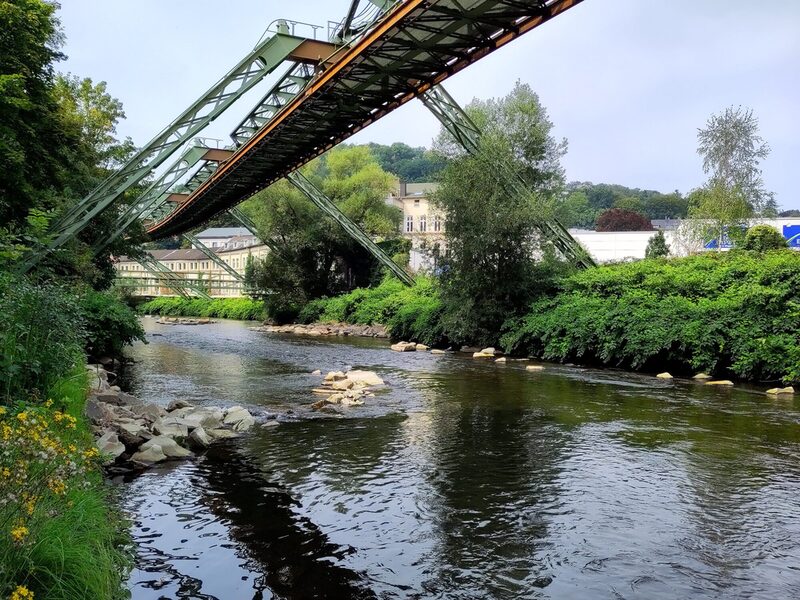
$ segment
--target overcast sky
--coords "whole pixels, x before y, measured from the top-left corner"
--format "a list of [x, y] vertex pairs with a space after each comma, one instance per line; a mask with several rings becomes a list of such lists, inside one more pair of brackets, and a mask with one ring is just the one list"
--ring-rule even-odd
[[[568, 139], [569, 150], [563, 162], [569, 180], [615, 183], [649, 189], [687, 192], [705, 180], [696, 151], [696, 132], [712, 114], [734, 104], [753, 108], [773, 152], [762, 165], [766, 184], [783, 208], [800, 208], [796, 179], [800, 169], [800, 0], [587, 0], [447, 80], [446, 87], [460, 102], [506, 94], [517, 79], [530, 84], [547, 107], [557, 135]], [[61, 0], [60, 16], [66, 35], [66, 60], [59, 69], [108, 82], [109, 92], [123, 102], [128, 118], [118, 129], [138, 145], [146, 143], [251, 49], [271, 21], [280, 17], [322, 24], [342, 17], [350, 0], [306, 0], [294, 2], [271, 0], [212, 0]], [[404, 143], [429, 146], [439, 126], [418, 101], [411, 102], [350, 139], [354, 142]], [[239, 104], [213, 127], [212, 135], [223, 139], [250, 108]]]

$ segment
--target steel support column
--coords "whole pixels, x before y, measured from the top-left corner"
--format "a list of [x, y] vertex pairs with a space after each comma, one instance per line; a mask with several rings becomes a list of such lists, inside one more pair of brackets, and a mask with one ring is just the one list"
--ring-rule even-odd
[[[442, 86], [438, 85], [431, 88], [420, 96], [423, 103], [437, 118], [444, 127], [469, 154], [478, 154], [481, 131], [455, 100]], [[583, 248], [555, 218], [541, 220], [538, 225], [539, 233], [549, 242], [568, 260], [583, 268], [587, 268], [595, 265], [594, 261]], [[502, 161], [495, 161], [495, 174], [508, 195], [514, 196], [531, 195], [532, 191], [522, 175]]]
[[166, 282], [166, 286], [171, 288], [175, 292], [184, 297], [190, 297], [186, 290], [191, 291], [196, 295], [205, 299], [211, 299], [209, 295], [203, 290], [193, 285], [192, 281], [183, 278], [161, 263], [149, 254], [145, 254], [141, 257], [137, 258], [137, 262], [147, 271], [153, 275], [160, 281]]
[[219, 267], [239, 282], [244, 282], [244, 277], [229, 265], [197, 238], [190, 234], [186, 233], [181, 235]]
[[330, 199], [299, 171], [295, 171], [287, 176], [288, 181], [307, 196], [310, 200], [326, 214], [340, 224], [346, 232], [404, 283], [410, 286], [414, 284], [413, 278], [390, 258], [359, 226], [342, 213]]

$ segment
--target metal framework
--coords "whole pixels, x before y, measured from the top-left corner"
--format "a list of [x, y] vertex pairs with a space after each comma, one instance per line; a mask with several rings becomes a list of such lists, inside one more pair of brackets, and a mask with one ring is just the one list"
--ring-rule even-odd
[[[426, 91], [420, 98], [425, 105], [437, 118], [445, 128], [468, 153], [475, 154], [479, 151], [479, 143], [482, 132], [455, 100], [442, 86], [438, 85]], [[583, 267], [594, 266], [594, 262], [583, 248], [555, 218], [539, 220], [539, 233], [565, 257]], [[508, 194], [517, 196], [528, 195], [532, 193], [529, 186], [522, 173], [512, 168], [503, 161], [497, 160], [494, 164], [494, 172], [501, 185]]]
[[414, 281], [409, 274], [393, 261], [361, 228], [342, 213], [330, 199], [299, 171], [296, 171], [287, 175], [289, 182], [302, 192], [318, 207], [327, 215], [339, 223], [346, 232], [374, 256], [406, 285], [413, 285]]
[[244, 281], [244, 277], [223, 260], [196, 237], [188, 233], [184, 233], [182, 237], [191, 243], [195, 248], [199, 250], [215, 264], [231, 276], [236, 280], [242, 282]]
[[148, 254], [145, 254], [141, 257], [136, 259], [141, 266], [156, 279], [164, 282], [165, 286], [170, 288], [183, 297], [191, 297], [186, 291], [191, 291], [194, 295], [210, 300], [210, 296], [203, 290], [195, 285], [190, 281], [183, 278]]
[[245, 143], [180, 205], [163, 219], [149, 227], [148, 231], [155, 238], [173, 235], [197, 226], [295, 170], [318, 155], [487, 54], [573, 6], [582, 0], [401, 0], [359, 38], [327, 60], [320, 71], [301, 93], [292, 100]]

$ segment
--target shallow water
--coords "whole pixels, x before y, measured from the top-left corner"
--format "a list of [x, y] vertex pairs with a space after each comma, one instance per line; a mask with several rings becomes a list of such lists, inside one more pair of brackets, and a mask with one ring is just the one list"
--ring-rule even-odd
[[[138, 561], [129, 583], [134, 600], [173, 598], [261, 599], [350, 598], [644, 598], [796, 598], [800, 587], [800, 402], [792, 398], [776, 400], [749, 389], [723, 389], [620, 372], [553, 366], [540, 373], [525, 372], [523, 363], [495, 364], [455, 355], [391, 352], [385, 341], [296, 337], [250, 331], [247, 324], [227, 322], [201, 326], [163, 326], [145, 318], [150, 342], [130, 351], [137, 362], [125, 376], [125, 386], [142, 399], [165, 404], [175, 397], [210, 405], [242, 404], [254, 411], [279, 412], [282, 423], [217, 446], [196, 460], [168, 465], [120, 483], [138, 547]], [[379, 372], [390, 385], [364, 406], [345, 409], [342, 416], [323, 416], [308, 410], [318, 378], [308, 372], [363, 367]]]

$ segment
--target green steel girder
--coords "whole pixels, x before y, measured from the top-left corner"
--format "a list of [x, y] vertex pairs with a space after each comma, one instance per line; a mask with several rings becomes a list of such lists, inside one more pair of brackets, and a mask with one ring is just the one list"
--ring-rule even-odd
[[327, 215], [339, 223], [346, 232], [404, 283], [410, 286], [414, 284], [414, 279], [398, 265], [355, 223], [342, 213], [330, 199], [299, 171], [295, 171], [287, 175], [287, 180], [303, 193], [318, 207]]
[[193, 246], [199, 250], [211, 260], [215, 264], [236, 280], [242, 282], [244, 281], [244, 277], [230, 266], [196, 237], [188, 233], [183, 233], [183, 238], [190, 242]]
[[179, 276], [167, 267], [155, 259], [152, 255], [146, 253], [141, 257], [137, 258], [137, 262], [147, 271], [160, 281], [164, 281], [166, 286], [170, 288], [183, 297], [190, 297], [186, 290], [193, 292], [196, 295], [205, 299], [210, 299], [210, 296], [203, 290], [197, 287], [190, 281]]
[[278, 241], [259, 232], [258, 228], [249, 216], [244, 213], [237, 207], [228, 208], [228, 213], [236, 219], [240, 224], [246, 228], [273, 252], [281, 256], [286, 255], [283, 251], [282, 246]]
[[228, 108], [240, 97], [278, 67], [305, 39], [278, 33], [264, 40], [221, 79], [158, 135], [141, 149], [121, 168], [109, 177], [92, 192], [68, 211], [54, 224], [52, 241], [45, 247], [29, 252], [20, 263], [20, 270], [26, 272], [38, 263], [44, 255], [62, 245], [82, 231], [94, 217], [107, 208], [127, 190], [141, 181], [192, 137]]
[[[481, 132], [478, 127], [454, 99], [442, 86], [438, 85], [431, 88], [420, 96], [421, 100], [447, 130], [469, 154], [478, 153]], [[568, 260], [583, 268], [588, 268], [596, 264], [586, 251], [555, 218], [540, 220], [538, 229], [541, 235], [549, 242]], [[495, 161], [495, 175], [508, 194], [514, 196], [531, 195], [530, 187], [522, 175], [503, 162]]]
[[[114, 284], [123, 286], [136, 288], [153, 287], [145, 282], [152, 280], [158, 282], [154, 285], [169, 287], [179, 293], [175, 288], [179, 287], [182, 291], [185, 286], [175, 283], [171, 285], [166, 283], [165, 280], [156, 275], [152, 277], [144, 277], [124, 275], [119, 275], [114, 279]], [[241, 284], [237, 282], [213, 280], [214, 279], [204, 279], [202, 282], [204, 286], [211, 290], [237, 290], [241, 291], [243, 288]]]
[[187, 173], [193, 167], [198, 163], [209, 149], [204, 146], [194, 145], [187, 148], [175, 162], [152, 184], [142, 194], [127, 210], [118, 217], [114, 230], [109, 237], [96, 244], [93, 250], [96, 255], [126, 231], [136, 220], [147, 217], [169, 197], [169, 189]]

